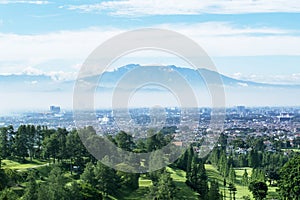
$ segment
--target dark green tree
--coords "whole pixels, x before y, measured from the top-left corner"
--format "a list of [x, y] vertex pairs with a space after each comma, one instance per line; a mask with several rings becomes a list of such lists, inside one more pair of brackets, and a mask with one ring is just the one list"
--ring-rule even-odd
[[95, 177], [94, 170], [95, 167], [94, 167], [93, 163], [89, 162], [90, 163], [87, 163], [85, 168], [83, 172], [80, 177], [82, 181], [83, 180], [86, 183], [92, 185], [94, 188], [96, 185], [96, 181]]
[[233, 183], [229, 183], [228, 188], [230, 195], [230, 200], [233, 200], [231, 199], [235, 200], [236, 192], [237, 190], [234, 184]]
[[87, 154], [86, 148], [84, 147], [76, 130], [73, 130], [67, 135], [66, 140], [66, 142], [67, 156], [70, 160], [70, 164], [71, 174], [73, 170], [72, 171], [73, 165], [74, 165], [80, 168], [82, 168], [84, 167], [84, 163], [83, 158], [88, 155]]
[[21, 158], [23, 162], [24, 160], [25, 162], [25, 157], [28, 156], [27, 140], [28, 140], [26, 125], [21, 125], [18, 129], [18, 130], [15, 136], [14, 149], [15, 149], [14, 151], [15, 155]]
[[166, 170], [163, 170], [159, 179], [158, 183], [150, 187], [150, 197], [155, 200], [158, 199], [163, 199], [168, 200], [175, 199], [176, 191], [176, 187], [173, 180], [170, 175]]
[[8, 135], [8, 131], [6, 127], [2, 127], [1, 129], [0, 127], [0, 170], [1, 168], [2, 159], [4, 159], [8, 157], [9, 153]]
[[121, 131], [116, 135], [115, 140], [116, 142], [118, 147], [124, 150], [128, 151], [132, 151], [135, 145], [133, 141], [133, 140], [132, 136], [123, 131]]
[[58, 155], [59, 147], [59, 142], [57, 137], [58, 137], [57, 133], [55, 133], [48, 136], [46, 137], [43, 142], [43, 153], [44, 157], [50, 159], [52, 157], [53, 159], [54, 164]]
[[254, 182], [256, 181], [249, 183], [249, 189], [252, 193], [255, 199], [258, 200], [262, 200], [266, 198], [268, 190], [268, 187], [265, 182]]
[[201, 200], [206, 200], [208, 197], [208, 179], [204, 165], [202, 161], [198, 161], [194, 158], [192, 162], [191, 172], [188, 174], [187, 175], [187, 184], [198, 193], [199, 193], [200, 197]]
[[211, 180], [210, 187], [208, 195], [208, 199], [211, 200], [221, 200], [222, 198], [220, 194], [219, 187], [219, 185], [217, 181], [213, 180], [212, 182]]
[[34, 156], [34, 150], [36, 138], [35, 135], [36, 137], [36, 130], [34, 125], [27, 125], [26, 128], [27, 144], [26, 144], [28, 151], [31, 162]]
[[7, 188], [1, 191], [0, 192], [0, 200], [15, 200], [19, 198], [19, 197], [11, 188]]
[[48, 179], [46, 183], [42, 183], [38, 191], [38, 199], [44, 200], [55, 200], [59, 199], [64, 200], [68, 199], [68, 195], [67, 191], [65, 187], [66, 183], [66, 179], [63, 176], [63, 174], [60, 168], [56, 166], [51, 170]]
[[279, 187], [279, 190], [282, 197], [289, 200], [292, 199], [299, 200], [300, 198], [300, 156], [298, 155], [291, 159], [281, 168], [280, 173], [280, 179], [278, 183]]
[[249, 178], [248, 173], [246, 168], [244, 171], [244, 173], [242, 177], [242, 183], [244, 186], [248, 186], [249, 182]]
[[68, 134], [68, 131], [64, 128], [58, 128], [56, 132], [57, 132], [58, 148], [57, 156], [58, 160], [58, 161], [62, 161], [63, 163], [63, 160], [67, 158], [68, 152], [67, 154], [66, 142], [66, 138]]
[[26, 187], [25, 192], [22, 198], [24, 200], [37, 200], [38, 198], [37, 194], [38, 188], [38, 186], [36, 182], [36, 178], [34, 172], [32, 171], [31, 170], [27, 178], [27, 180], [28, 182]]
[[234, 169], [231, 164], [229, 171], [229, 179], [231, 183], [235, 183], [236, 179], [236, 174]]
[[117, 175], [116, 170], [106, 166], [99, 161], [98, 161], [96, 167], [95, 165], [94, 171], [96, 182], [96, 186], [99, 190], [103, 192], [104, 196], [115, 194], [118, 190], [120, 186], [120, 180], [118, 176]]

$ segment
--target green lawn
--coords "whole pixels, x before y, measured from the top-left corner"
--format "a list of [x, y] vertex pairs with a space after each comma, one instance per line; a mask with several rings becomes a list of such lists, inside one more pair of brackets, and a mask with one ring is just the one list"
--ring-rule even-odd
[[26, 161], [26, 163], [21, 163], [16, 161], [10, 160], [2, 160], [2, 168], [5, 169], [10, 169], [21, 170], [25, 170], [31, 168], [36, 168], [45, 165], [47, 165], [47, 162], [34, 159], [31, 161]]
[[296, 152], [300, 152], [300, 149], [296, 148], [290, 148], [286, 149], [282, 148], [281, 150], [285, 152], [286, 151], [291, 151], [289, 150]]
[[[243, 186], [241, 183], [241, 180], [244, 173], [244, 171], [246, 168], [249, 177], [251, 176], [252, 172], [252, 168], [247, 168], [249, 167], [245, 168], [237, 168], [235, 170], [237, 177], [237, 179], [235, 185], [237, 189], [236, 200], [242, 200], [243, 198], [241, 197], [246, 196], [248, 196], [249, 195], [251, 199], [255, 199], [252, 196], [251, 192], [249, 191], [247, 186]], [[212, 165], [210, 165], [206, 164], [205, 166], [209, 179], [215, 179], [219, 181], [220, 187], [221, 192], [224, 193], [223, 180], [222, 176], [220, 174], [216, 168]], [[274, 187], [268, 186], [268, 194], [267, 199], [279, 199], [278, 195], [276, 191], [277, 187]], [[226, 199], [230, 200], [229, 199], [229, 192], [226, 187], [225, 192], [226, 190]]]
[[124, 198], [122, 199], [129, 200], [134, 200], [143, 199], [147, 199], [146, 196], [149, 191], [149, 187], [152, 186], [152, 181], [144, 177], [146, 176], [142, 175], [139, 180], [139, 188], [136, 190], [132, 192], [126, 193], [126, 191], [124, 191]]
[[178, 199], [193, 200], [197, 200], [198, 198], [198, 194], [191, 189], [191, 188], [187, 186], [185, 182], [186, 182], [186, 172], [182, 170], [177, 169], [173, 169], [169, 167], [168, 166], [167, 171], [171, 173], [171, 176], [173, 179], [177, 188], [178, 188]]
[[[237, 178], [237, 182], [235, 183], [236, 189], [237, 187], [236, 200], [240, 200], [244, 199], [241, 197], [245, 196], [249, 196], [248, 195], [253, 199], [251, 194], [247, 187], [246, 187], [241, 184], [240, 183], [241, 176], [243, 175], [244, 171], [245, 168], [238, 168], [240, 169], [236, 169]], [[205, 166], [209, 179], [214, 179], [219, 181], [220, 186], [220, 190], [223, 194], [224, 192], [223, 180], [224, 180], [216, 168], [212, 165], [206, 164]], [[229, 196], [229, 192], [226, 186], [225, 191], [226, 195], [226, 199], [230, 200]], [[249, 175], [251, 175], [252, 171], [252, 169], [250, 168], [246, 168], [248, 172]], [[228, 184], [228, 181], [227, 182]]]
[[[177, 197], [177, 199], [191, 200], [195, 200], [199, 199], [197, 193], [187, 186], [185, 182], [186, 180], [185, 176], [186, 176], [185, 172], [181, 170], [177, 169], [173, 169], [168, 167], [167, 171], [171, 173], [171, 177], [172, 177], [178, 190]], [[139, 189], [130, 193], [126, 194], [124, 191], [124, 195], [123, 199], [130, 200], [134, 200], [147, 199], [147, 195], [149, 192], [149, 188], [152, 184], [152, 181], [148, 179], [144, 176], [142, 175], [139, 180]]]

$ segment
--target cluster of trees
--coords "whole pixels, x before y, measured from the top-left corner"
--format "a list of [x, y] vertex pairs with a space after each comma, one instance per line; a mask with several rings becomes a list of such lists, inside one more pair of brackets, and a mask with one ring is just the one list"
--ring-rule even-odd
[[[49, 129], [45, 126], [22, 125], [16, 130], [11, 126], [0, 128], [0, 199], [17, 199], [21, 196], [24, 200], [47, 199], [102, 199], [112, 195], [116, 196], [122, 191], [132, 191], [139, 188], [139, 174], [127, 173], [110, 168], [104, 165], [88, 153], [81, 141], [77, 130], [68, 131], [63, 128]], [[171, 167], [182, 169], [186, 172], [186, 184], [199, 194], [199, 199], [206, 200], [216, 200], [221, 199], [226, 195], [220, 192], [218, 181], [208, 178], [205, 167], [205, 163], [211, 163], [215, 165], [224, 179], [224, 188], [227, 187], [230, 199], [235, 199], [237, 190], [235, 186], [237, 182], [234, 167], [249, 167], [253, 168], [251, 178], [246, 168], [240, 183], [248, 187], [253, 194], [254, 198], [260, 200], [266, 198], [268, 190], [267, 182], [271, 185], [278, 185], [280, 195], [285, 199], [300, 199], [300, 177], [299, 173], [300, 157], [296, 156], [291, 159], [279, 152], [265, 152], [265, 147], [261, 139], [256, 139], [251, 141], [238, 139], [230, 144], [253, 149], [245, 155], [239, 155], [227, 151], [227, 137], [222, 134], [217, 145], [208, 157], [200, 159], [194, 151], [194, 147], [190, 146], [187, 150]], [[163, 128], [158, 134], [149, 129], [149, 138], [135, 141], [131, 135], [121, 131], [117, 135], [107, 137], [110, 141], [120, 148], [132, 152], [151, 152], [162, 148], [171, 141], [174, 128]], [[143, 174], [153, 181], [147, 196], [148, 199], [177, 199], [180, 195], [170, 174], [164, 167], [163, 169]], [[1, 163], [2, 159], [16, 159], [21, 162], [28, 162], [33, 159], [40, 159], [47, 160], [53, 167], [42, 166], [50, 170], [46, 175], [42, 176], [34, 170], [27, 172], [19, 172], [9, 169], [1, 169]], [[84, 130], [89, 134], [82, 135], [91, 143], [101, 139], [90, 126]], [[148, 163], [142, 163], [154, 168], [165, 161], [163, 155], [154, 153], [154, 158]], [[16, 193], [11, 187], [25, 183], [25, 189], [20, 193]], [[72, 179], [68, 179], [64, 174], [71, 169], [71, 175], [75, 165], [77, 170]], [[125, 163], [120, 163], [118, 167], [131, 171], [130, 166]]]
[[219, 189], [219, 183], [215, 180], [213, 180], [213, 179], [209, 181], [206, 172], [205, 165], [206, 159], [200, 159], [195, 152], [193, 148], [193, 146], [190, 146], [184, 154], [178, 159], [174, 165], [178, 168], [183, 170], [186, 171], [186, 184], [199, 194], [199, 199], [204, 200], [217, 200], [222, 199], [222, 196]]
[[[267, 181], [270, 186], [278, 186], [280, 195], [283, 199], [299, 199], [300, 194], [298, 189], [300, 184], [299, 165], [300, 167], [299, 160], [297, 164], [298, 157], [291, 159], [298, 153], [293, 153], [287, 156], [281, 151], [267, 151], [263, 141], [267, 138], [254, 138], [250, 137], [243, 140], [240, 138], [233, 140], [230, 144], [227, 144], [227, 135], [221, 134], [218, 144], [214, 149], [207, 160], [217, 167], [224, 179], [230, 181], [229, 185], [237, 182], [235, 177], [234, 168], [239, 167], [248, 167], [252, 168], [252, 174], [250, 178], [248, 172], [245, 168], [245, 170], [241, 180], [241, 184], [248, 187], [253, 194], [254, 198], [259, 200], [267, 198], [268, 188]], [[249, 150], [246, 154], [239, 154], [229, 149], [236, 149], [241, 148]], [[231, 146], [231, 148], [226, 147], [227, 145]], [[280, 148], [285, 145], [279, 145]]]
[[21, 162], [26, 162], [26, 157], [29, 157], [31, 161], [33, 158], [53, 160], [53, 162], [59, 161], [60, 162], [65, 162], [68, 160], [69, 162], [79, 166], [83, 166], [83, 158], [87, 157], [91, 157], [82, 143], [80, 139], [76, 130], [68, 131], [64, 128], [53, 129], [49, 129], [45, 126], [21, 125], [16, 132], [12, 126], [4, 127], [0, 128], [0, 168], [1, 166], [1, 160], [8, 158], [17, 159]]

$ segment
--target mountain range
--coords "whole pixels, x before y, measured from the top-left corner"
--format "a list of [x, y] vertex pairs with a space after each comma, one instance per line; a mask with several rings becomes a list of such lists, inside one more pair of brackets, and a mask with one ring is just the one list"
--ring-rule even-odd
[[[220, 77], [225, 88], [244, 88], [248, 87], [253, 88], [266, 88], [299, 89], [300, 85], [269, 84], [235, 79], [204, 68], [197, 70], [189, 68], [185, 68], [174, 66], [141, 66], [137, 64], [130, 64], [111, 71], [104, 72], [101, 76], [92, 76], [85, 78], [86, 81], [97, 83], [97, 80], [101, 77], [99, 84], [98, 90], [112, 90], [123, 77], [136, 69], [140, 69], [137, 73], [129, 75], [131, 77], [121, 83], [127, 87], [135, 87], [134, 84], [142, 79], [149, 80], [156, 76], [159, 78], [166, 78], [166, 75], [172, 75], [175, 71], [181, 76], [193, 87], [203, 87], [205, 84], [205, 80], [212, 80], [212, 83], [216, 77]], [[72, 92], [76, 80], [57, 81], [50, 76], [44, 75], [12, 74], [10, 75], [0, 75], [0, 85], [2, 85], [0, 91], [5, 92], [18, 92], [16, 91], [25, 92]], [[162, 74], [161, 77], [158, 76]]]

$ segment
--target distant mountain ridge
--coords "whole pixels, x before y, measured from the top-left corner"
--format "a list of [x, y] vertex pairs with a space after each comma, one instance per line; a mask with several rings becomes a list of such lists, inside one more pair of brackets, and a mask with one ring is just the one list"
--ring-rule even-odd
[[[269, 84], [235, 79], [221, 74], [217, 72], [202, 68], [197, 71], [195, 69], [178, 67], [174, 65], [166, 66], [142, 66], [138, 64], [131, 64], [116, 69], [112, 71], [108, 71], [103, 73], [101, 77], [100, 83], [100, 87], [107, 89], [111, 89], [115, 87], [119, 80], [126, 74], [135, 69], [139, 67], [143, 67], [144, 73], [140, 75], [132, 76], [128, 85], [134, 84], [135, 81], [141, 79], [142, 77], [147, 78], [147, 76], [151, 76], [160, 72], [160, 70], [172, 70], [177, 72], [188, 81], [189, 84], [196, 87], [205, 85], [205, 81], [203, 78], [209, 79], [218, 76], [220, 77], [225, 87], [252, 87], [275, 88], [300, 88], [300, 85], [291, 85]], [[7, 91], [11, 90], [15, 91], [19, 89], [23, 91], [49, 91], [47, 92], [56, 91], [73, 91], [74, 84], [76, 80], [66, 81], [58, 81], [51, 78], [51, 76], [43, 75], [35, 75], [21, 74], [19, 75], [13, 74], [11, 75], [0, 75], [0, 84], [6, 87], [1, 87], [0, 91]], [[97, 81], [100, 76], [92, 76], [88, 78], [92, 81]], [[202, 78], [200, 74], [204, 76]]]

